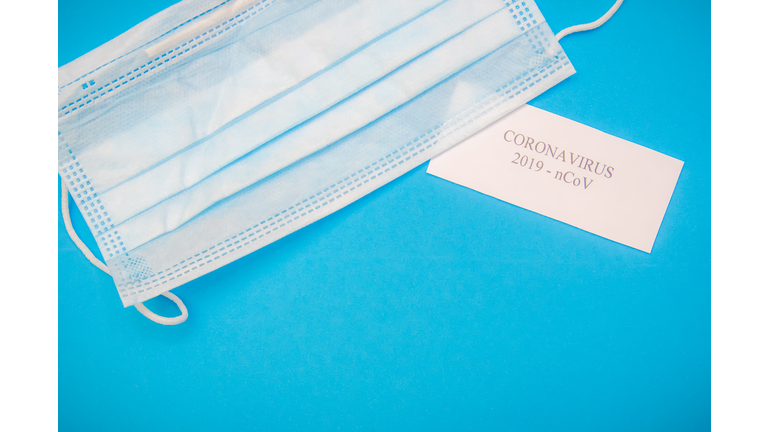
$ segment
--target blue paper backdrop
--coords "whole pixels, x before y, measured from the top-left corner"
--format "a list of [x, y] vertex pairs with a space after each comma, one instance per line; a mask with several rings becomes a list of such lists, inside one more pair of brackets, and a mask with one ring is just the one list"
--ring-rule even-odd
[[[162, 327], [147, 320], [133, 308], [123, 309], [111, 279], [87, 262], [67, 235], [59, 213], [59, 423], [62, 431], [354, 430], [695, 431], [710, 428], [710, 3], [697, 1], [627, 1], [608, 24], [595, 31], [568, 36], [562, 43], [578, 72], [531, 104], [682, 160], [686, 162], [651, 255], [640, 252], [426, 174], [426, 164], [342, 210], [247, 257], [175, 290], [190, 309], [190, 319], [180, 327]], [[59, 1], [59, 66], [69, 62], [173, 3], [169, 0]], [[540, 0], [538, 4], [555, 32], [567, 26], [594, 20], [611, 6], [614, 0]], [[98, 250], [80, 214], [74, 210], [74, 227], [93, 251]], [[153, 299], [147, 305], [161, 313], [176, 313], [166, 299]]]

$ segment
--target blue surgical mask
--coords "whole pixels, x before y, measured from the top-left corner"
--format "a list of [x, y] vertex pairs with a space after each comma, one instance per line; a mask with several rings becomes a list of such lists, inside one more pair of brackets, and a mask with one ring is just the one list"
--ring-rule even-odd
[[269, 244], [345, 206], [453, 146], [576, 72], [533, 1], [469, 0], [250, 0], [229, 1], [187, 0], [163, 11], [120, 37], [59, 69], [59, 173], [96, 239], [124, 306], [136, 305], [146, 315], [167, 325], [185, 320], [187, 309], [178, 320], [161, 320], [140, 304]]

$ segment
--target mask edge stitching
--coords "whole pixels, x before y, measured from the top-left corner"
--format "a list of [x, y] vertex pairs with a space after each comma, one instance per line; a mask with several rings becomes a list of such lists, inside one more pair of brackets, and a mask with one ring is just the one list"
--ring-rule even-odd
[[[117, 288], [123, 298], [133, 295], [137, 295], [146, 291], [152, 290], [175, 279], [180, 275], [167, 278], [170, 274], [177, 273], [182, 270], [195, 263], [199, 263], [206, 258], [207, 261], [184, 272], [183, 274], [193, 271], [222, 257], [250, 243], [251, 240], [236, 247], [232, 247], [240, 243], [239, 237], [248, 232], [299, 206], [326, 193], [329, 189], [333, 188], [362, 173], [363, 169], [361, 169], [333, 183], [322, 191], [316, 193], [296, 204], [259, 223], [255, 224], [242, 232], [226, 239], [214, 246], [210, 246], [202, 251], [164, 270], [157, 272], [148, 278], [155, 278], [136, 287], [136, 282], [123, 283], [119, 284]], [[489, 103], [488, 99], [498, 99], [508, 95], [518, 87], [518, 85], [500, 94], [499, 93], [514, 82], [516, 83], [531, 74], [525, 82], [529, 81], [537, 77], [540, 73], [530, 74], [540, 67], [534, 67], [525, 72], [508, 83], [487, 96], [484, 100], [466, 109], [453, 118], [443, 123], [442, 125], [431, 128], [417, 139], [409, 141], [410, 147], [407, 152], [420, 147], [414, 144], [426, 135], [448, 124], [459, 121], [455, 119], [470, 115], [469, 114], [481, 107]], [[331, 194], [321, 197], [308, 205], [315, 206], [315, 207], [273, 229], [269, 229], [257, 238], [257, 239], [275, 232], [280, 228], [297, 219], [313, 212], [328, 204], [368, 182], [375, 179], [392, 168], [388, 168], [370, 179], [362, 180], [348, 191], [342, 193], [319, 205], [315, 205], [334, 194]], [[509, 100], [510, 100], [533, 87], [537, 83], [552, 74], [567, 66], [572, 66], [567, 57], [564, 56], [562, 65], [525, 87], [521, 89], [511, 96], [498, 102], [493, 108]], [[387, 158], [409, 146], [407, 143], [396, 150], [392, 151], [385, 157], [377, 159], [375, 162], [367, 164], [366, 167], [372, 167], [382, 160]], [[279, 219], [258, 230], [245, 237], [249, 238], [286, 219]], [[465, 123], [461, 125], [461, 127], [476, 120], [478, 117], [487, 114], [487, 110], [475, 116], [467, 118]], [[399, 165], [417, 155], [433, 145], [433, 143], [421, 150], [411, 155], [400, 161]], [[193, 264], [188, 264], [169, 273], [172, 270], [182, 264], [198, 257]], [[294, 211], [288, 216], [292, 216], [300, 211], [307, 209], [307, 204], [299, 209]], [[339, 190], [346, 188], [355, 181], [351, 181], [338, 189]], [[560, 58], [549, 65], [553, 67], [561, 62]], [[369, 171], [358, 178], [363, 179], [374, 171]], [[144, 286], [153, 285], [149, 288], [138, 290]], [[228, 247], [232, 249], [219, 255], [219, 253], [226, 250]], [[130, 288], [131, 292], [123, 293]], [[220, 247], [226, 243], [230, 243], [224, 247]], [[204, 254], [209, 254], [201, 258], [198, 258]], [[557, 54], [563, 53], [562, 48]], [[126, 252], [126, 257], [131, 253]], [[449, 133], [444, 136], [451, 135]], [[398, 159], [403, 156], [398, 156]]]

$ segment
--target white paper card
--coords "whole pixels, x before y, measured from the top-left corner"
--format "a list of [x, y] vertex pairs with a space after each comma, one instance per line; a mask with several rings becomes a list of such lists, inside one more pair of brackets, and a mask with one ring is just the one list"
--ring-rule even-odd
[[437, 157], [431, 160], [427, 172], [431, 174], [634, 248], [650, 253], [683, 165], [681, 161], [568, 119], [531, 106], [525, 105]]

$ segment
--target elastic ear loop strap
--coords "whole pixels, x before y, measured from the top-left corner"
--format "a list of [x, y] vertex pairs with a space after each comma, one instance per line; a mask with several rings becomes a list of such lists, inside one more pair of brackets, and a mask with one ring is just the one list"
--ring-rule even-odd
[[[597, 20], [591, 23], [576, 25], [566, 28], [557, 33], [555, 37], [558, 42], [564, 37], [573, 33], [585, 31], [594, 29], [602, 25], [610, 19], [619, 8], [623, 2], [623, 0], [617, 0], [613, 6], [601, 17]], [[554, 52], [550, 52], [550, 55], [554, 55]]]
[[[68, 204], [68, 192], [65, 181], [62, 179], [61, 186], [62, 192], [61, 199], [62, 213], [67, 232], [76, 245], [90, 262], [104, 272], [110, 274], [108, 267], [96, 258], [93, 254], [81, 240], [74, 230], [71, 222]], [[166, 292], [161, 294], [175, 303], [181, 311], [181, 315], [174, 317], [162, 317], [152, 312], [141, 303], [137, 303], [135, 306], [140, 313], [149, 319], [159, 324], [166, 325], [175, 325], [183, 323], [188, 317], [188, 312], [186, 307], [182, 301], [177, 296], [170, 292]]]

